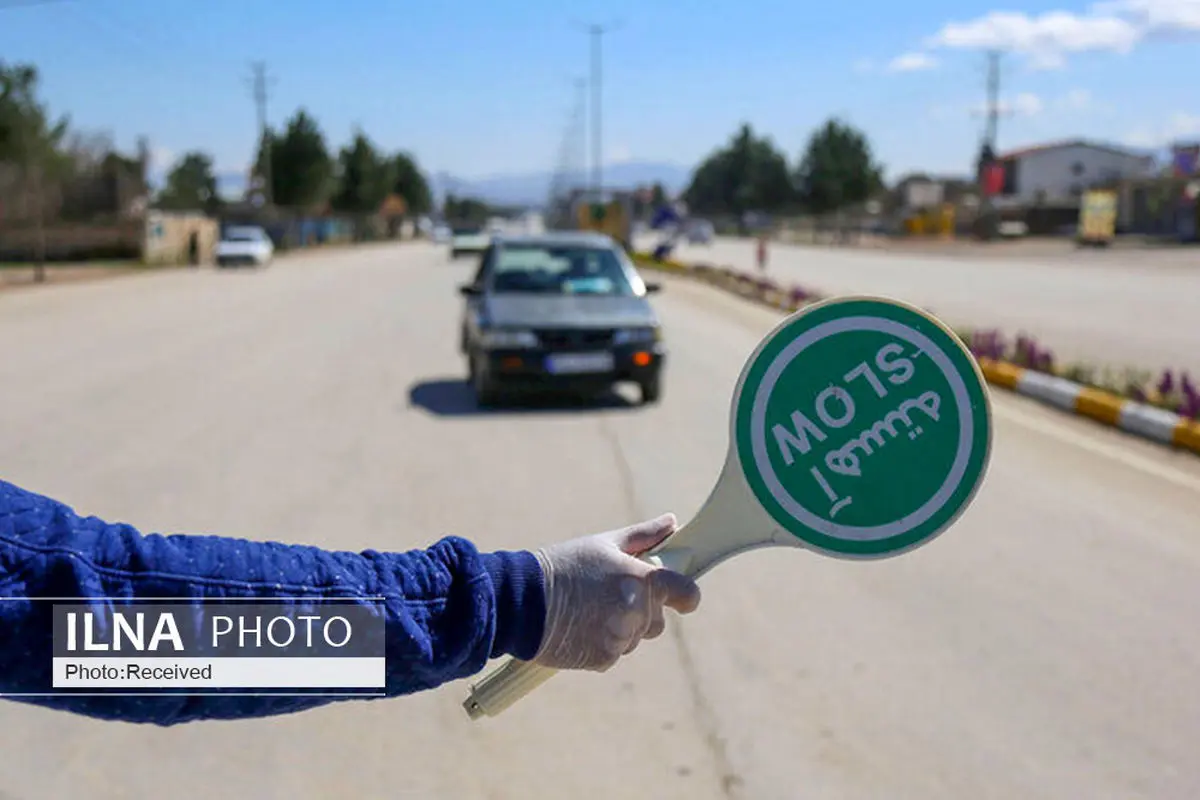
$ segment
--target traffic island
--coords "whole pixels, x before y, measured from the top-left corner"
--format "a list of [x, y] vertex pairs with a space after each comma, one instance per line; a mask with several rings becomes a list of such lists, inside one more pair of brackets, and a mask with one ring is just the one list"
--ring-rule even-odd
[[[1025, 335], [1009, 340], [994, 330], [959, 330], [955, 331], [974, 354], [987, 381], [996, 386], [1157, 443], [1200, 454], [1200, 393], [1186, 373], [1177, 375], [1167, 370], [1155, 381], [1147, 371], [1106, 371], [1086, 364], [1059, 365], [1049, 350]], [[748, 275], [733, 268], [702, 263], [687, 263], [671, 259], [657, 260], [645, 253], [635, 253], [632, 258], [639, 267], [686, 276], [787, 314], [825, 298], [800, 286], [784, 287], [765, 277]]]

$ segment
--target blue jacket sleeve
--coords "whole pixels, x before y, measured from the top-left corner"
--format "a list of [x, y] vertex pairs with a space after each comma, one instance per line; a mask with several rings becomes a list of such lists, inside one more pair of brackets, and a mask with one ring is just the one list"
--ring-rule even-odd
[[[507, 654], [532, 659], [541, 641], [545, 615], [543, 574], [534, 554], [525, 551], [482, 553], [463, 538], [445, 537], [427, 549], [398, 553], [328, 551], [313, 547], [208, 536], [141, 534], [131, 526], [78, 515], [64, 504], [0, 481], [0, 598], [0, 663], [0, 695], [48, 691], [53, 651], [50, 603], [29, 602], [36, 597], [209, 598], [270, 598], [289, 597], [386, 598], [387, 696], [406, 695], [480, 672], [489, 658]], [[290, 713], [329, 703], [340, 698], [171, 694], [151, 697], [85, 697], [68, 695], [10, 698], [99, 718], [166, 725], [204, 719], [240, 719]]]

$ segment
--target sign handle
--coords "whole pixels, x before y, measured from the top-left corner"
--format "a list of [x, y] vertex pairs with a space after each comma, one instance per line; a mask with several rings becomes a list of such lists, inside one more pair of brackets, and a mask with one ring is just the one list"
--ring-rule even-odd
[[533, 691], [556, 674], [559, 670], [512, 658], [507, 663], [492, 672], [477, 684], [472, 685], [469, 695], [463, 706], [470, 718], [476, 720], [484, 716], [493, 717], [498, 715], [522, 698]]
[[[478, 683], [472, 685], [468, 696], [463, 705], [470, 719], [475, 720], [485, 717], [495, 717], [536, 689], [556, 674], [559, 670], [511, 657], [506, 663], [494, 670]], [[688, 556], [688, 551], [660, 551], [679, 535], [681, 531], [677, 531], [658, 547], [659, 555], [648, 553], [641, 558], [658, 567], [679, 568]]]
[[[706, 502], [691, 520], [640, 558], [656, 567], [669, 569], [698, 579], [715, 565], [736, 554], [767, 545], [795, 545], [795, 539], [779, 528], [756, 507], [736, 465], [736, 459], [730, 454], [720, 477]], [[559, 670], [512, 658], [472, 687], [463, 706], [471, 720], [498, 715], [550, 679]], [[754, 535], [746, 536], [746, 531], [770, 530], [769, 536]], [[763, 522], [754, 522], [756, 512], [764, 518]], [[739, 541], [736, 533], [741, 533], [743, 539]]]

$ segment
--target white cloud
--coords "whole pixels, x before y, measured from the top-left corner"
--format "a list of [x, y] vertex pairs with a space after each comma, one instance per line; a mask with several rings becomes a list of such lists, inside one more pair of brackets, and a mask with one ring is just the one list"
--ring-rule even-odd
[[1059, 102], [1059, 105], [1069, 111], [1081, 112], [1090, 110], [1095, 108], [1095, 102], [1090, 90], [1076, 88], [1066, 93]]
[[989, 49], [1014, 52], [1025, 57], [1031, 66], [1038, 69], [1054, 69], [1063, 66], [1068, 56], [1090, 52], [1128, 53], [1149, 37], [1160, 34], [1200, 33], [1200, 0], [1107, 0], [1090, 5], [1083, 13], [1061, 10], [1032, 15], [1021, 12], [994, 11], [970, 21], [946, 23], [927, 43], [929, 47], [955, 49]]
[[1060, 67], [1066, 56], [1086, 52], [1106, 52], [1127, 53], [1141, 40], [1144, 31], [1133, 22], [1121, 16], [1092, 13], [1082, 15], [1064, 11], [1054, 11], [1034, 16], [1019, 12], [994, 12], [965, 23], [952, 22], [945, 25], [930, 41], [931, 46], [955, 49], [990, 49], [1015, 52], [1027, 57], [1035, 67], [1046, 69]]
[[1092, 9], [1097, 13], [1104, 13], [1131, 19], [1147, 33], [1168, 32], [1200, 32], [1200, 0], [1116, 0], [1096, 4]]
[[172, 166], [176, 158], [176, 153], [171, 149], [163, 147], [152, 147], [149, 154], [150, 158], [150, 168], [156, 170], [167, 170]]
[[1006, 110], [1020, 116], [1035, 116], [1041, 113], [1044, 107], [1042, 100], [1037, 95], [1030, 93], [1020, 93], [1006, 106], [1001, 105]]
[[[1041, 114], [1045, 108], [1045, 104], [1038, 95], [1026, 92], [1018, 94], [1007, 100], [1002, 100], [997, 104], [1000, 115], [1012, 116], [1031, 117]], [[972, 113], [978, 116], [986, 113], [988, 108], [983, 104], [975, 104], [970, 109]]]
[[1172, 114], [1163, 122], [1157, 125], [1144, 125], [1134, 130], [1125, 137], [1125, 142], [1132, 146], [1146, 148], [1159, 148], [1168, 146], [1172, 143], [1200, 138], [1200, 115], [1187, 112], [1177, 112]]
[[936, 67], [938, 63], [934, 57], [926, 53], [920, 52], [909, 52], [894, 58], [887, 66], [887, 72], [908, 72], [928, 70]]
[[608, 161], [614, 164], [630, 162], [631, 158], [631, 152], [628, 146], [624, 145], [617, 145], [610, 150]]
[[1056, 10], [1033, 15], [1020, 12], [994, 11], [969, 21], [946, 23], [927, 43], [930, 47], [952, 49], [990, 49], [1013, 52], [1025, 57], [1033, 68], [1050, 69], [1061, 67], [1069, 56], [1091, 52], [1128, 53], [1149, 37], [1162, 34], [1200, 33], [1200, 0], [1110, 0], [1093, 4], [1083, 12]]

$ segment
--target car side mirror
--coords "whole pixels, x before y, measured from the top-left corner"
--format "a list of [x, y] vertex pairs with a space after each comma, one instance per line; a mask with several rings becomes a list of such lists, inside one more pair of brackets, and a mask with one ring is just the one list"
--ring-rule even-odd
[[473, 284], [464, 284], [459, 287], [459, 293], [465, 297], [474, 297], [479, 295], [480, 293], [479, 287]]
[[661, 292], [663, 288], [662, 284], [658, 283], [645, 283], [645, 290], [647, 294], [657, 293]]

